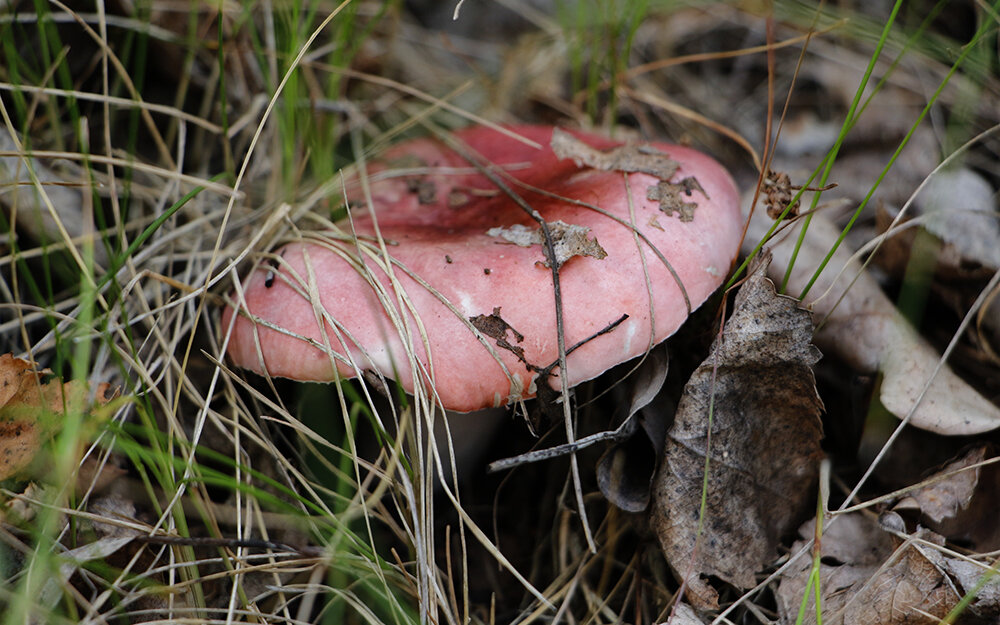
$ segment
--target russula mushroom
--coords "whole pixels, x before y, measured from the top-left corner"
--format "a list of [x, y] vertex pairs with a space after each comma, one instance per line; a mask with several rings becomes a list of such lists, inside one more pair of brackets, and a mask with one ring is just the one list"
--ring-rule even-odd
[[[347, 183], [352, 215], [339, 233], [306, 233], [257, 267], [246, 280], [227, 352], [235, 364], [267, 375], [325, 382], [371, 370], [396, 380], [408, 393], [421, 384], [446, 409], [463, 412], [504, 405], [536, 394], [538, 383], [558, 389], [565, 374], [571, 387], [638, 355], [675, 332], [689, 314], [719, 287], [738, 251], [742, 227], [737, 190], [730, 176], [717, 162], [690, 148], [659, 143], [622, 145], [599, 135], [535, 126], [517, 126], [505, 133], [482, 126], [455, 132], [446, 139], [424, 138], [401, 143], [368, 166], [368, 195], [358, 183]], [[568, 372], [559, 371], [556, 313], [551, 263], [558, 265], [565, 340]], [[544, 219], [555, 245], [555, 259], [546, 254], [545, 236], [530, 211]], [[222, 327], [228, 328], [234, 309], [225, 310]]]

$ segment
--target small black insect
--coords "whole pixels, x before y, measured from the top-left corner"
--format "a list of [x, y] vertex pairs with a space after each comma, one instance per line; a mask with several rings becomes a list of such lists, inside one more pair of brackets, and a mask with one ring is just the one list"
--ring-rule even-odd
[[270, 259], [266, 262], [273, 268], [268, 270], [264, 283], [265, 288], [270, 288], [273, 286], [275, 278], [275, 273], [274, 269], [277, 269], [278, 265], [278, 261], [275, 259]]

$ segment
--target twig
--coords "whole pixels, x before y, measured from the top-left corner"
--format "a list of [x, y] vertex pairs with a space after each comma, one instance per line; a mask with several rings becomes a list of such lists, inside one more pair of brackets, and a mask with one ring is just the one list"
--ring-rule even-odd
[[571, 443], [567, 443], [544, 449], [532, 451], [516, 456], [499, 460], [488, 465], [487, 472], [493, 473], [509, 469], [526, 464], [547, 460], [580, 451], [597, 443], [605, 441], [620, 442], [627, 439], [634, 433], [635, 427], [633, 418], [629, 418], [620, 425], [617, 429], [599, 432], [577, 440]]
[[242, 548], [292, 552], [311, 557], [320, 557], [323, 553], [323, 548], [315, 546], [298, 547], [284, 543], [260, 539], [215, 538], [211, 537], [187, 537], [155, 534], [153, 535], [140, 535], [133, 538], [135, 542], [146, 544], [203, 547]]
[[[622, 314], [622, 316], [609, 324], [604, 328], [575, 344], [566, 350], [567, 356], [585, 344], [605, 334], [609, 333], [629, 318], [629, 314]], [[559, 364], [557, 360], [542, 368], [525, 363], [528, 368], [538, 373], [542, 376], [550, 376], [553, 368]]]

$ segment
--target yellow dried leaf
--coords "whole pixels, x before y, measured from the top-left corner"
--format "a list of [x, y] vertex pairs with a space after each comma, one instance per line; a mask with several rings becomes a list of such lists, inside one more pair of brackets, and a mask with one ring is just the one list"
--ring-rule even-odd
[[[11, 354], [0, 355], [0, 481], [19, 475], [33, 462], [43, 444], [60, 429], [62, 418], [68, 411], [81, 410], [88, 399], [89, 389], [87, 385], [79, 382], [58, 383], [44, 381], [44, 377], [51, 373], [46, 370], [39, 371], [34, 363], [15, 357]], [[109, 385], [101, 383], [95, 390], [93, 401], [100, 403], [108, 401], [105, 395]]]

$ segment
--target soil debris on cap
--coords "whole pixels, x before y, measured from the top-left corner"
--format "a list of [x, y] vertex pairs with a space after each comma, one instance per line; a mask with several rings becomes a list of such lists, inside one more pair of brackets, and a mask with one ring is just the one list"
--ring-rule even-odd
[[525, 362], [524, 349], [509, 342], [507, 338], [508, 330], [512, 335], [515, 341], [521, 343], [525, 337], [501, 317], [501, 307], [495, 307], [490, 315], [478, 315], [468, 318], [474, 327], [485, 335], [495, 340], [498, 347], [511, 351], [520, 361]]
[[[607, 253], [598, 242], [596, 238], [586, 238], [591, 228], [567, 223], [558, 220], [548, 224], [549, 232], [553, 240], [556, 264], [559, 268], [574, 256], [589, 256], [600, 260], [606, 257]], [[515, 224], [508, 228], [498, 227], [487, 230], [488, 236], [500, 238], [510, 243], [523, 247], [529, 247], [533, 245], [545, 245], [544, 234], [541, 228], [532, 229], [520, 224]], [[549, 260], [538, 262], [546, 268], [551, 268]]]
[[644, 145], [626, 145], [605, 150], [596, 149], [557, 127], [553, 132], [550, 146], [558, 158], [571, 158], [578, 166], [585, 166], [604, 171], [616, 171], [647, 174], [659, 179], [658, 184], [647, 187], [646, 198], [658, 202], [660, 210], [669, 216], [676, 212], [681, 222], [691, 222], [698, 203], [685, 201], [684, 197], [691, 197], [694, 191], [699, 191], [708, 199], [707, 194], [695, 177], [687, 177], [675, 183], [669, 181], [677, 172], [680, 164], [655, 148]]
[[676, 172], [680, 164], [663, 153], [649, 146], [633, 145], [625, 145], [605, 150], [596, 149], [563, 130], [556, 128], [553, 132], [550, 146], [557, 157], [561, 159], [571, 158], [578, 166], [585, 166], [604, 171], [619, 171], [627, 173], [642, 173], [654, 176], [662, 180], [669, 180]]
[[417, 195], [419, 205], [432, 205], [437, 203], [437, 189], [435, 183], [429, 180], [422, 178], [411, 178], [406, 182], [408, 191]]
[[697, 207], [697, 203], [684, 201], [684, 197], [690, 197], [696, 189], [708, 198], [703, 188], [693, 177], [687, 177], [676, 184], [661, 180], [657, 185], [648, 187], [646, 194], [647, 199], [659, 202], [659, 210], [669, 217], [676, 212], [681, 222], [691, 222], [694, 218], [694, 212]]

